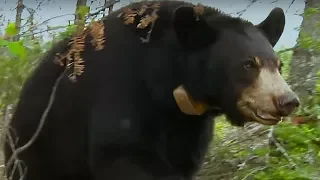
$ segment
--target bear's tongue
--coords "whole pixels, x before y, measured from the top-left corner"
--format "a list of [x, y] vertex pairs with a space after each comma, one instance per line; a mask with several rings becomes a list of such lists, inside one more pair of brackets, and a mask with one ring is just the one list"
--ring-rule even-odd
[[276, 117], [259, 109], [258, 109], [256, 114], [258, 114], [256, 115], [263, 119], [270, 120], [280, 120], [280, 118], [278, 117]]

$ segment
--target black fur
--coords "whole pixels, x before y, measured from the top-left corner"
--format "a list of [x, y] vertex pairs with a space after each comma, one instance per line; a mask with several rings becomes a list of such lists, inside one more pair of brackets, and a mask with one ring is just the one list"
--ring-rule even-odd
[[[213, 134], [213, 126], [212, 117], [225, 112], [234, 125], [241, 125], [246, 121], [234, 106], [242, 89], [253, 83], [255, 74], [249, 74], [242, 70], [242, 64], [246, 57], [256, 53], [264, 57], [275, 56], [268, 40], [277, 41], [279, 31], [271, 33], [272, 37], [268, 37], [269, 31], [262, 33], [249, 22], [236, 18], [232, 18], [208, 6], [198, 22], [193, 15], [191, 4], [179, 1], [161, 1], [159, 14], [149, 43], [142, 43], [140, 38], [146, 36], [148, 29], [139, 30], [135, 27], [138, 21], [130, 25], [124, 25], [123, 19], [117, 17], [121, 10], [115, 11], [104, 20], [106, 39], [105, 48], [101, 51], [95, 52], [88, 39], [86, 51], [82, 54], [85, 64], [84, 72], [73, 84], [66, 76], [59, 85], [53, 106], [37, 141], [30, 148], [19, 155], [29, 169], [24, 180], [68, 180], [72, 179], [85, 180], [191, 180], [199, 169]], [[47, 54], [24, 86], [11, 125], [19, 139], [17, 146], [25, 144], [32, 136], [47, 105], [52, 87], [59, 75], [63, 72], [63, 68], [54, 63], [54, 55], [65, 51], [68, 47], [68, 39], [54, 46]], [[221, 110], [212, 110], [201, 116], [184, 115], [178, 108], [173, 98], [172, 90], [183, 83], [195, 99], [207, 101], [213, 106], [218, 106]], [[7, 143], [4, 150], [7, 161], [11, 154]], [[279, 26], [270, 22], [260, 26], [270, 30], [270, 26]], [[140, 7], [141, 3], [134, 3], [128, 7]], [[16, 172], [13, 180], [19, 180]]]

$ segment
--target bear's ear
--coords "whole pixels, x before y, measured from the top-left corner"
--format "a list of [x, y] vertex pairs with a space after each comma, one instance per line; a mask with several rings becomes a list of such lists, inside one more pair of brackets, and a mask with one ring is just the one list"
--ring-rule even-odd
[[280, 38], [283, 32], [285, 25], [285, 16], [284, 11], [280, 8], [274, 8], [269, 14], [266, 19], [256, 26], [258, 29], [262, 31], [265, 36], [266, 36], [273, 47], [274, 47]]
[[181, 6], [177, 8], [173, 14], [173, 27], [179, 42], [184, 48], [191, 49], [195, 49], [204, 47], [214, 42], [217, 36], [216, 31], [211, 27], [202, 19], [200, 15], [196, 14], [195, 9], [195, 7], [189, 6]]

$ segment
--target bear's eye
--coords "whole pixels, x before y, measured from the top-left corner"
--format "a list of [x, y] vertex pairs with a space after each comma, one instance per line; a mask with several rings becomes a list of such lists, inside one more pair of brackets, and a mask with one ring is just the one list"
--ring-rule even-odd
[[254, 68], [255, 68], [256, 65], [254, 61], [252, 60], [248, 60], [244, 62], [244, 67], [246, 70], [250, 70]]

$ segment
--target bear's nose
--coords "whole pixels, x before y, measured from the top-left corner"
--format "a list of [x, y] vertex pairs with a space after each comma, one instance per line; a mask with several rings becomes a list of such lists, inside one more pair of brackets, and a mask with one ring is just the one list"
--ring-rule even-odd
[[297, 95], [293, 92], [289, 92], [279, 97], [277, 102], [278, 110], [279, 111], [281, 116], [287, 116], [291, 114], [298, 106], [299, 108], [300, 102], [300, 101]]

